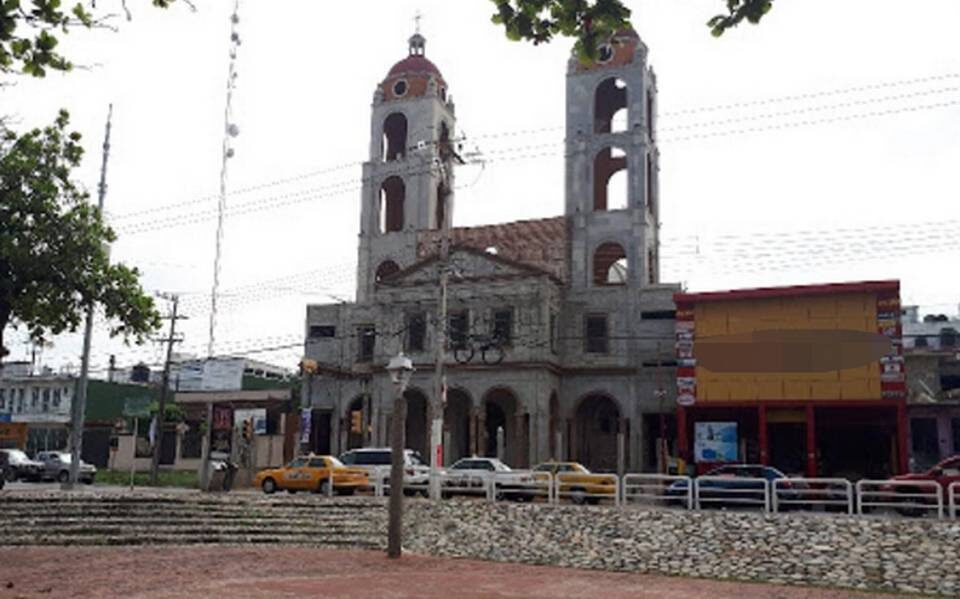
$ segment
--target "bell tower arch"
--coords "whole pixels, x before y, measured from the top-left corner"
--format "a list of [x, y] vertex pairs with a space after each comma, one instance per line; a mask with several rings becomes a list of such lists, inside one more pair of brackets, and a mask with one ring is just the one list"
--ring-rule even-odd
[[424, 36], [417, 32], [408, 40], [408, 55], [393, 66], [373, 94], [369, 156], [363, 167], [360, 238], [358, 263], [357, 300], [362, 302], [370, 298], [381, 277], [377, 276], [378, 268], [387, 262], [403, 270], [416, 260], [417, 231], [441, 228], [444, 222], [452, 225], [454, 176], [451, 144], [456, 130], [455, 106], [440, 70], [426, 57]]
[[612, 243], [625, 250], [617, 280], [632, 288], [659, 282], [659, 225], [658, 214], [659, 192], [659, 156], [656, 137], [656, 76], [647, 63], [648, 49], [634, 30], [630, 29], [618, 33], [600, 47], [596, 62], [584, 63], [575, 56], [570, 59], [566, 82], [566, 185], [565, 211], [572, 221], [571, 285], [576, 288], [587, 288], [607, 280], [606, 273], [593, 273], [593, 264], [603, 264]]

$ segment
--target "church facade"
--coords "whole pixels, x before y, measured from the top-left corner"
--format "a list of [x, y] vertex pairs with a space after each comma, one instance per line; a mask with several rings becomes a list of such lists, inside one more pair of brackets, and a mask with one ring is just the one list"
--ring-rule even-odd
[[[571, 57], [566, 77], [565, 214], [537, 220], [453, 228], [455, 171], [458, 163], [456, 111], [441, 71], [425, 55], [425, 39], [417, 33], [410, 40], [408, 56], [394, 65], [374, 93], [369, 159], [363, 168], [356, 302], [307, 306], [305, 356], [320, 366], [304, 385], [303, 406], [311, 411], [305, 450], [338, 453], [355, 446], [388, 446], [393, 392], [385, 364], [400, 351], [411, 357], [417, 369], [407, 392], [406, 446], [427, 455], [437, 333], [445, 332], [444, 462], [448, 464], [465, 455], [500, 455], [510, 466], [525, 467], [550, 458], [578, 460], [594, 470], [655, 470], [670, 450], [660, 440], [670, 438], [675, 403], [674, 294], [680, 286], [659, 282], [658, 153], [656, 135], [656, 77], [647, 63], [647, 48], [634, 31], [625, 31], [601, 48], [598, 62], [587, 65]], [[440, 269], [448, 270], [447, 319], [438, 322]], [[625, 181], [626, 193], [615, 194], [614, 178]], [[449, 258], [440, 259], [445, 227]]]

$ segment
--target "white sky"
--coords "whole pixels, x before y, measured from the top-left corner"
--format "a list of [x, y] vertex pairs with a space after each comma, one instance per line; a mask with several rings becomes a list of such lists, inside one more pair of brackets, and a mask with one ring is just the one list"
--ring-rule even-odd
[[[958, 189], [960, 154], [960, 62], [955, 35], [960, 6], [956, 0], [865, 0], [780, 2], [759, 27], [744, 26], [716, 40], [703, 24], [724, 6], [722, 0], [627, 0], [659, 80], [663, 282], [678, 281], [695, 290], [885, 278], [901, 278], [905, 303], [920, 303], [931, 311], [955, 313], [960, 291], [955, 272], [960, 251]], [[567, 40], [540, 47], [508, 41], [489, 20], [494, 5], [486, 0], [354, 0], [342, 2], [242, 0], [235, 115], [240, 130], [229, 172], [229, 189], [260, 188], [230, 195], [227, 203], [246, 212], [226, 219], [217, 353], [295, 343], [302, 339], [305, 303], [330, 301], [328, 294], [351, 297], [359, 220], [359, 163], [368, 157], [371, 95], [392, 64], [404, 57], [416, 10], [422, 11], [428, 56], [442, 71], [457, 105], [458, 127], [469, 147], [499, 160], [458, 170], [455, 227], [558, 215], [564, 210], [562, 147]], [[230, 11], [229, 0], [196, 0], [196, 14], [182, 4], [164, 12], [136, 2], [133, 22], [118, 21], [119, 33], [73, 31], [64, 48], [89, 70], [25, 81], [0, 93], [0, 113], [18, 115], [21, 127], [47, 124], [61, 106], [69, 108], [89, 150], [79, 177], [95, 192], [107, 104], [115, 104], [107, 209], [120, 236], [112, 256], [142, 269], [146, 289], [182, 292], [186, 341], [179, 350], [203, 354], [206, 346], [218, 189]], [[100, 325], [94, 340], [92, 368], [103, 369], [111, 352], [122, 366], [161, 358], [157, 344], [136, 348], [108, 339]], [[49, 365], [79, 364], [80, 333], [58, 337], [42, 358]], [[300, 352], [295, 348], [253, 356], [294, 367]], [[28, 347], [11, 335], [12, 360], [28, 356]], [[262, 184], [314, 172], [284, 184]], [[675, 113], [732, 104], [739, 107]]]

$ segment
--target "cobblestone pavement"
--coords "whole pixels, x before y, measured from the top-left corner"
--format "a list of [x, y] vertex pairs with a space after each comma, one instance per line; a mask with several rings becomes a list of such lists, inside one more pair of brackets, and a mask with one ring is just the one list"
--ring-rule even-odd
[[845, 599], [890, 598], [894, 595], [745, 583], [721, 582], [618, 573], [428, 557], [408, 554], [398, 561], [387, 560], [380, 551], [334, 551], [297, 547], [168, 546], [164, 547], [30, 548], [0, 548], [0, 598], [119, 597], [167, 598], [172, 597], [429, 597], [579, 597], [594, 595], [609, 598], [722, 599]]

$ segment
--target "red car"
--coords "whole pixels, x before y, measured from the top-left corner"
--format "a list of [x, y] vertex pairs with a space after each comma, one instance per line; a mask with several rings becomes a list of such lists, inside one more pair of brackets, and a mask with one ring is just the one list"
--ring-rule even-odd
[[960, 482], [960, 454], [948, 458], [942, 461], [925, 472], [917, 473], [912, 473], [893, 477], [892, 480], [913, 481], [935, 481], [943, 488], [944, 498], [946, 501], [948, 488], [951, 483]]

